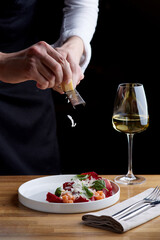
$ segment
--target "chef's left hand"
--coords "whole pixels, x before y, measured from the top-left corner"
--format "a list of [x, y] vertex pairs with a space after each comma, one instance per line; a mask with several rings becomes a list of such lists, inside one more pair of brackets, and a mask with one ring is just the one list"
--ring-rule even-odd
[[[70, 38], [62, 45], [62, 46], [55, 49], [56, 50], [66, 59], [70, 66], [71, 71], [72, 73], [72, 77], [73, 87], [75, 88], [80, 82], [84, 77], [84, 75], [79, 64], [80, 64], [80, 60], [82, 56], [84, 49], [83, 41], [79, 37], [75, 36], [74, 36]], [[63, 93], [63, 90], [60, 88], [56, 86], [52, 88], [60, 93]]]

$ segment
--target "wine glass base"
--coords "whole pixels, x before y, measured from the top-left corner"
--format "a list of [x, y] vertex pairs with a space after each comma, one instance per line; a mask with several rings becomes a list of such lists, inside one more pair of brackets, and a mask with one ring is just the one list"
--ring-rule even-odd
[[144, 177], [140, 176], [134, 176], [134, 175], [131, 177], [126, 176], [128, 175], [120, 175], [122, 176], [118, 176], [114, 178], [114, 181], [120, 184], [131, 185], [141, 184], [145, 182], [146, 180]]

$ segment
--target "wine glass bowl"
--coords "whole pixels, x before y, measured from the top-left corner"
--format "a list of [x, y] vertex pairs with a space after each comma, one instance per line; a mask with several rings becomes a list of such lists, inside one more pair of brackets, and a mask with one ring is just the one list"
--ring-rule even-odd
[[139, 133], [147, 129], [149, 125], [149, 119], [147, 102], [145, 94], [143, 85], [139, 83], [123, 83], [118, 86], [117, 92], [115, 100], [113, 113], [112, 120], [113, 127], [118, 131], [127, 134], [128, 144], [128, 172], [127, 174], [123, 176], [119, 176], [115, 178], [115, 181], [119, 183], [126, 184], [138, 184], [143, 182], [146, 180], [142, 177], [138, 177], [134, 176], [132, 169], [132, 152], [133, 138], [134, 134]]

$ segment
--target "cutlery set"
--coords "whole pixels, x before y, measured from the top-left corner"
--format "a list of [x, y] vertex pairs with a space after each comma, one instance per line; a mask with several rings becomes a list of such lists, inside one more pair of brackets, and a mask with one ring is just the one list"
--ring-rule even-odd
[[158, 185], [149, 195], [141, 200], [137, 201], [139, 202], [134, 203], [120, 211], [112, 215], [112, 217], [118, 220], [122, 220], [125, 221], [130, 219], [136, 216], [152, 207], [154, 207], [158, 204], [160, 204], [160, 198], [159, 200], [160, 194], [160, 188]]

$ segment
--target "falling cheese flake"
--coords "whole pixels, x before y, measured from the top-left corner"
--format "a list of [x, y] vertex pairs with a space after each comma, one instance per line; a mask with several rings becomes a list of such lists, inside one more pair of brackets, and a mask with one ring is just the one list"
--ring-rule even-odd
[[71, 127], [75, 127], [77, 125], [74, 121], [72, 117], [73, 116], [68, 115], [66, 116], [70, 119], [71, 123]]

